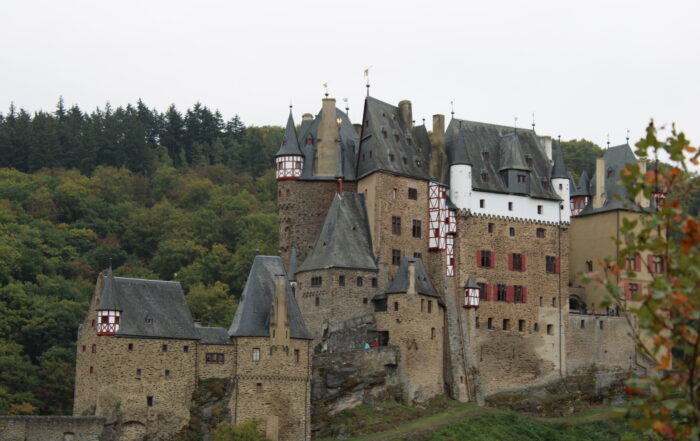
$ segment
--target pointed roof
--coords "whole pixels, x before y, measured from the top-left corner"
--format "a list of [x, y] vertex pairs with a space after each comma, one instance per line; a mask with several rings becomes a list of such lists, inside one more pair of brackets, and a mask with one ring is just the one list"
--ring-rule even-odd
[[[340, 144], [343, 161], [342, 167], [343, 179], [346, 181], [355, 181], [355, 167], [357, 150], [359, 146], [359, 137], [348, 116], [341, 110], [336, 107], [336, 120], [340, 120], [339, 127]], [[318, 129], [321, 119], [321, 110], [313, 120], [303, 120], [298, 139], [301, 146], [301, 151], [304, 157], [301, 180], [334, 180], [338, 176], [317, 176], [313, 174], [315, 152], [318, 136]], [[311, 141], [309, 144], [307, 140]]]
[[409, 263], [415, 263], [416, 292], [423, 295], [437, 298], [440, 305], [444, 304], [432, 283], [430, 278], [421, 258], [408, 257], [404, 257], [401, 262], [400, 266], [394, 279], [390, 287], [385, 293], [376, 295], [373, 299], [379, 299], [386, 298], [386, 294], [406, 293], [409, 286]]
[[523, 150], [516, 132], [509, 132], [502, 136], [499, 143], [500, 151], [500, 164], [499, 171], [511, 169], [530, 171], [528, 166], [527, 166], [523, 157], [522, 150]]
[[[509, 193], [508, 189], [502, 180], [499, 172], [503, 163], [509, 163], [513, 166], [529, 170], [529, 196], [542, 199], [561, 200], [551, 185], [546, 187], [542, 183], [550, 178], [551, 164], [545, 153], [539, 137], [532, 130], [518, 129], [515, 134], [512, 127], [457, 119], [453, 117], [446, 130], [445, 137], [446, 151], [452, 163], [464, 162], [472, 164], [472, 186], [474, 190], [502, 193]], [[506, 147], [520, 150], [520, 155], [513, 154], [511, 159], [500, 160], [502, 151], [501, 146], [502, 139], [507, 136], [511, 137]], [[527, 167], [523, 162], [523, 157], [532, 161], [532, 167]]]
[[586, 171], [584, 170], [581, 175], [578, 184], [571, 187], [574, 189], [571, 196], [590, 196], [589, 189], [590, 181]]
[[302, 339], [313, 339], [306, 328], [300, 311], [295, 299], [284, 268], [281, 258], [276, 256], [256, 256], [254, 260], [234, 318], [228, 332], [231, 337], [269, 337], [269, 329], [274, 297], [276, 292], [275, 275], [284, 275], [286, 280], [286, 293], [288, 320], [291, 338]]
[[276, 156], [291, 155], [303, 156], [299, 145], [292, 113], [290, 108], [290, 111], [288, 119], [287, 124], [282, 142]]
[[190, 310], [186, 303], [183, 291], [179, 282], [175, 282], [114, 277], [109, 274], [103, 276], [103, 288], [102, 295], [98, 310], [121, 310], [120, 327], [115, 336], [128, 337], [195, 339], [199, 339], [194, 329]]
[[368, 217], [363, 194], [344, 192], [342, 198], [337, 193], [326, 216], [323, 226], [313, 248], [296, 272], [332, 268], [340, 268], [370, 270], [376, 271], [377, 267], [372, 248]]
[[195, 327], [196, 334], [199, 338], [198, 344], [208, 344], [231, 345], [232, 343], [230, 338], [226, 329], [219, 327]]
[[556, 149], [554, 157], [554, 165], [553, 163], [551, 178], [556, 179], [560, 178], [563, 179], [567, 179], [568, 176], [564, 162], [563, 152], [562, 151], [561, 146], [558, 142]]
[[381, 171], [403, 176], [426, 180], [430, 178], [428, 170], [428, 162], [421, 146], [414, 139], [413, 128], [405, 126], [400, 114], [398, 107], [385, 103], [372, 97], [366, 97], [363, 118], [364, 123], [357, 163], [357, 173], [358, 179], [377, 171]]

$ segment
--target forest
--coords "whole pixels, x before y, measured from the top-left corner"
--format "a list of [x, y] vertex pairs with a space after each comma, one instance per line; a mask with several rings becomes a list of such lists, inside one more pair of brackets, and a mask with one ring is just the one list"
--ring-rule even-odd
[[[0, 414], [71, 414], [72, 408], [76, 333], [86, 311], [98, 273], [112, 265], [117, 276], [181, 281], [194, 318], [204, 324], [228, 327], [255, 254], [277, 254], [278, 230], [273, 157], [283, 136], [283, 128], [246, 126], [237, 115], [227, 121], [218, 113], [199, 103], [181, 113], [173, 104], [163, 114], [141, 102], [114, 109], [108, 104], [89, 113], [74, 105], [67, 108], [61, 98], [53, 112], [28, 112], [11, 105], [7, 113], [0, 114]], [[603, 151], [590, 141], [562, 142], [569, 170], [593, 172], [595, 160]]]

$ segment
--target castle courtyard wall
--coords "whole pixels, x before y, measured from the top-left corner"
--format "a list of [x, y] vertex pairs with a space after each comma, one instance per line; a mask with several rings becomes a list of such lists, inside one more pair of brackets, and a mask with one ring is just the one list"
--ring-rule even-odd
[[600, 369], [609, 370], [631, 371], [637, 368], [637, 351], [635, 342], [631, 335], [631, 328], [626, 318], [622, 317], [578, 314], [570, 314], [567, 323], [567, 355], [568, 373], [573, 374], [582, 369], [587, 369], [594, 366]]
[[0, 441], [99, 441], [103, 432], [106, 418], [98, 417], [74, 416], [0, 416]]

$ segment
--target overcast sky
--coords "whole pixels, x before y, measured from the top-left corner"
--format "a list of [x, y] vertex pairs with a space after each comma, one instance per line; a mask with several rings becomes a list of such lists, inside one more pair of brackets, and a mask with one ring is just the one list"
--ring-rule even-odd
[[110, 102], [114, 107], [143, 99], [147, 105], [164, 111], [171, 102], [183, 110], [198, 101], [220, 110], [226, 119], [238, 113], [247, 125], [284, 124], [291, 99], [297, 123], [304, 112], [317, 113], [326, 81], [332, 97], [349, 99], [351, 120], [360, 121], [365, 92], [363, 69], [370, 67], [371, 95], [394, 105], [401, 99], [411, 99], [416, 123], [438, 112], [449, 116], [451, 100], [458, 118], [510, 125], [517, 115], [519, 127], [530, 126], [534, 111], [538, 133], [571, 139], [584, 137], [604, 146], [609, 132], [612, 145], [622, 143], [629, 127], [633, 141], [639, 138], [651, 116], [661, 123], [676, 122], [697, 145], [700, 138], [700, 1], [536, 1], [316, 1], [194, 1], [166, 0], [72, 1], [0, 0], [0, 106], [4, 114], [12, 101], [30, 111], [52, 110], [59, 96], [87, 111]]

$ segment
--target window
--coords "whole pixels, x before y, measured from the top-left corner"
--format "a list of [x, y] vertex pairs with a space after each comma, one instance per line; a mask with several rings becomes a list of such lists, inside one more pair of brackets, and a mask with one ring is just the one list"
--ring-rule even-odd
[[494, 223], [488, 223], [488, 233], [493, 233], [494, 229]]
[[94, 370], [95, 369], [91, 366], [90, 365], [89, 372], [91, 374], [93, 374]]
[[152, 407], [154, 401], [153, 396], [147, 396], [147, 405], [148, 407]]
[[208, 364], [223, 364], [225, 360], [224, 358], [224, 354], [222, 353], [206, 353], [205, 356], [205, 362]]
[[479, 317], [477, 315], [475, 318], [475, 328], [477, 329], [481, 328], [480, 327]]
[[551, 303], [552, 307], [556, 307], [557, 305], [556, 297], [553, 297]]
[[420, 238], [421, 236], [421, 221], [419, 220], [413, 220], [412, 225], [412, 236], [416, 238]]
[[487, 285], [484, 283], [478, 283], [479, 289], [479, 296], [480, 300], [487, 300]]
[[400, 265], [401, 257], [401, 251], [396, 249], [392, 249], [392, 264], [395, 265]]
[[433, 326], [433, 328], [431, 328], [431, 339], [435, 339], [436, 335], [436, 330]]
[[408, 159], [405, 157], [402, 158], [404, 164], [407, 164], [408, 163]]
[[91, 323], [93, 328], [95, 327], [95, 320], [93, 319]]
[[547, 327], [547, 334], [549, 335], [553, 335], [554, 333], [554, 326], [552, 324], [548, 324]]
[[603, 320], [599, 321], [599, 329], [602, 330], [604, 326], [603, 325], [603, 321], [601, 321]]
[[417, 258], [422, 259], [422, 253], [416, 252], [414, 252], [413, 255], [414, 258]]
[[299, 364], [300, 362], [300, 351], [299, 349], [295, 349], [294, 352], [294, 362], [295, 364]]
[[525, 183], [526, 181], [526, 176], [522, 174], [518, 174], [517, 177], [517, 182], [520, 183]]
[[306, 145], [312, 145], [313, 143], [313, 139], [311, 137], [307, 137], [306, 140]]
[[533, 161], [532, 157], [528, 157], [530, 156], [526, 157], [526, 162], [528, 167], [532, 167], [533, 165]]
[[363, 304], [368, 304], [368, 298], [366, 297], [364, 298], [363, 299]]
[[363, 285], [363, 278], [361, 277], [357, 277], [356, 281], [356, 285], [359, 287], [362, 287]]
[[480, 253], [480, 266], [483, 267], [487, 268], [491, 268], [493, 267], [492, 263], [492, 255], [491, 251], [487, 250], [482, 250]]
[[340, 275], [338, 281], [339, 286], [345, 286], [345, 277], [344, 275]]
[[91, 351], [92, 353], [96, 353], [96, 344], [92, 344]]
[[511, 270], [516, 271], [524, 271], [524, 260], [525, 260], [522, 254], [518, 253], [514, 253], [512, 254], [511, 255]]
[[311, 286], [321, 286], [322, 284], [322, 277], [320, 276], [313, 276], [315, 277], [311, 277]]
[[502, 329], [505, 331], [510, 329], [510, 320], [508, 319], [503, 319], [503, 325]]
[[257, 362], [261, 361], [260, 360], [260, 349], [258, 348], [253, 348], [252, 353], [252, 361]]
[[489, 159], [489, 152], [487, 151], [483, 151], [482, 153], [482, 157], [484, 161], [488, 161]]
[[256, 383], [256, 392], [262, 392], [262, 383]]
[[133, 343], [129, 343], [127, 346], [129, 352], [133, 351]]
[[138, 368], [136, 370], [136, 375], [137, 377], [141, 377], [142, 373], [142, 369]]
[[516, 236], [515, 235], [515, 229], [514, 227], [510, 227], [509, 230], [509, 235], [512, 237]]
[[396, 235], [400, 235], [401, 233], [401, 218], [397, 216], [392, 216], [392, 233]]
[[167, 369], [164, 371], [164, 375], [166, 378], [170, 378], [170, 375], [171, 371]]
[[417, 189], [408, 187], [408, 199], [413, 200], [417, 200]]
[[607, 177], [609, 178], [613, 176], [613, 171], [612, 169], [608, 169], [607, 172]]
[[489, 317], [487, 321], [487, 328], [489, 329], [493, 329], [493, 318]]
[[508, 210], [511, 211], [513, 210], [513, 202], [508, 202]]
[[539, 298], [539, 306], [542, 307], [543, 307], [543, 298], [541, 295]]
[[583, 329], [585, 328], [585, 320], [581, 320], [580, 323], [580, 328]]
[[318, 297], [315, 297], [315, 306], [319, 306], [320, 304], [320, 297], [316, 296]]
[[506, 295], [507, 289], [506, 285], [502, 284], [498, 284], [497, 287], [497, 299], [495, 300], [505, 302], [506, 300]]
[[539, 214], [543, 214], [543, 207], [542, 205], [538, 205], [537, 208], [537, 213]]
[[392, 193], [392, 200], [396, 200], [397, 198], [397, 189], [395, 188], [393, 188]]
[[481, 208], [485, 208], [485, 199], [480, 199], [479, 202], [479, 207]]
[[432, 313], [432, 306], [433, 302], [430, 300], [428, 300], [428, 313]]
[[539, 332], [539, 325], [538, 323], [534, 323], [533, 327], [533, 331], [535, 332]]
[[632, 299], [633, 298], [639, 293], [639, 284], [637, 283], [630, 283], [629, 286], [629, 295]]
[[489, 180], [489, 175], [486, 173], [481, 173], [481, 178], [482, 182], [488, 182]]
[[163, 344], [162, 347], [162, 352], [167, 352], [168, 350], [168, 346], [167, 344]]
[[544, 238], [545, 236], [545, 229], [543, 228], [537, 228], [536, 233], [536, 237], [539, 238]]
[[524, 332], [525, 330], [525, 320], [521, 320], [523, 319], [519, 320], [518, 321], [518, 331], [520, 332]]
[[542, 180], [542, 185], [545, 190], [549, 189], [549, 181], [548, 181], [545, 179]]
[[554, 256], [546, 256], [546, 272], [552, 274], [556, 274], [559, 272], [558, 269], [558, 259]]
[[86, 352], [86, 345], [82, 345], [82, 352]]
[[559, 190], [563, 190], [563, 184], [559, 184]]
[[399, 304], [398, 302], [394, 302], [394, 311], [398, 311], [399, 309]]
[[635, 271], [635, 269], [636, 259], [634, 255], [630, 256], [629, 255], [625, 257], [626, 267], [626, 269], [630, 271]]
[[518, 285], [514, 285], [514, 302], [517, 303], [524, 303], [525, 299], [524, 298], [524, 290], [523, 286]]
[[184, 353], [188, 353], [189, 351], [189, 347], [188, 345], [184, 345], [183, 347], [183, 351]]
[[593, 270], [593, 263], [590, 259], [589, 261], [586, 261], [586, 271], [588, 272], [592, 272]]
[[378, 286], [378, 280], [376, 277], [371, 279], [371, 285], [374, 289], [375, 288]]

